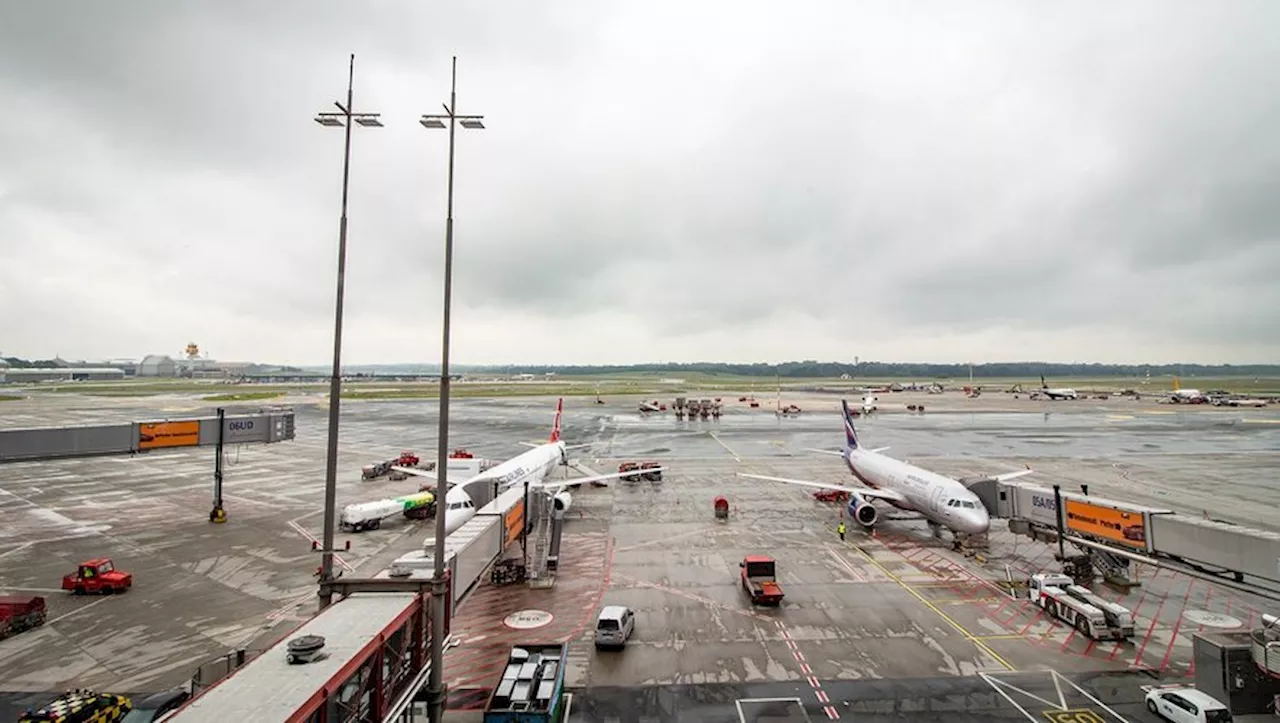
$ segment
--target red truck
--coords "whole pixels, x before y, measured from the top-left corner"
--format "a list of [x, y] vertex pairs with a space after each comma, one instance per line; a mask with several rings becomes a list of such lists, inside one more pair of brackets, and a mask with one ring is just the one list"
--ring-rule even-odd
[[45, 598], [38, 596], [0, 596], [0, 639], [43, 625], [46, 619], [46, 611]]
[[749, 595], [753, 604], [762, 605], [779, 605], [784, 597], [783, 590], [776, 580], [776, 566], [773, 558], [765, 555], [747, 555], [740, 564], [741, 572], [741, 583], [743, 588]]
[[89, 594], [111, 594], [128, 590], [132, 585], [132, 575], [115, 569], [111, 558], [97, 558], [80, 564], [76, 572], [63, 576], [61, 588], [65, 590], [69, 590], [78, 595]]

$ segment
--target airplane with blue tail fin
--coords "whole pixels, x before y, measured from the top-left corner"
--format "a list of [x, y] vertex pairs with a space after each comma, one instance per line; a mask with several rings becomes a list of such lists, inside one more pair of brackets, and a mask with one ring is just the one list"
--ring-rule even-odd
[[739, 476], [828, 490], [837, 490], [849, 493], [848, 516], [866, 529], [873, 529], [879, 518], [878, 509], [871, 503], [878, 500], [903, 510], [917, 512], [925, 518], [936, 535], [944, 527], [952, 531], [959, 541], [962, 536], [985, 534], [990, 526], [989, 513], [975, 493], [967, 485], [986, 479], [1001, 481], [1011, 480], [1031, 473], [1030, 469], [990, 476], [958, 479], [939, 474], [882, 454], [888, 447], [869, 449], [862, 446], [858, 439], [848, 401], [841, 400], [844, 429], [844, 447], [842, 451], [824, 450], [807, 450], [842, 457], [849, 471], [863, 485], [858, 487], [805, 480], [743, 473]]

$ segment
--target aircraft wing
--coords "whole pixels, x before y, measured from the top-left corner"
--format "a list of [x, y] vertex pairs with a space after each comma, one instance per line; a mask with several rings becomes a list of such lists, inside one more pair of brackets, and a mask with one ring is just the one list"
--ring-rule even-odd
[[569, 486], [602, 481], [639, 473], [664, 472], [665, 468], [659, 467], [649, 469], [637, 470], [599, 475], [558, 480], [551, 482], [546, 481], [530, 485], [530, 489], [537, 489], [555, 492]]
[[736, 473], [740, 476], [770, 481], [780, 482], [819, 489], [838, 490], [847, 492], [871, 499], [880, 499], [888, 501], [899, 502], [905, 501], [905, 497], [900, 493], [890, 490], [877, 489], [866, 487], [856, 487], [787, 478], [741, 473]]
[[[397, 471], [413, 476], [427, 478], [436, 481], [437, 477], [433, 471], [428, 471], [416, 468], [394, 466], [390, 469]], [[447, 483], [452, 486], [467, 481], [473, 477], [465, 476], [459, 477], [455, 475], [447, 478]]]

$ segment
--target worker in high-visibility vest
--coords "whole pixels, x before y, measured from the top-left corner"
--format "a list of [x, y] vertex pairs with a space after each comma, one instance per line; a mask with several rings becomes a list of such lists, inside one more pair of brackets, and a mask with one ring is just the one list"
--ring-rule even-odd
[[837, 531], [841, 541], [845, 541], [846, 527], [845, 523], [842, 519], [838, 524]]

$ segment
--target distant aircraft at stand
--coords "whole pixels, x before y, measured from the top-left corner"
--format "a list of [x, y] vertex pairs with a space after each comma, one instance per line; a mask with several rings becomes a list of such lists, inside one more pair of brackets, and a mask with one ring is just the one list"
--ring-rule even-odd
[[[555, 467], [568, 464], [567, 450], [588, 445], [566, 445], [561, 438], [562, 398], [558, 401], [553, 427], [549, 441], [539, 444], [521, 442], [533, 448], [466, 480], [445, 480], [449, 486], [444, 505], [436, 509], [439, 515], [442, 508], [445, 515], [446, 536], [451, 534], [476, 515], [476, 507], [468, 491], [483, 485], [497, 484], [497, 494], [527, 483], [531, 489], [550, 495], [556, 511], [567, 511], [572, 503], [572, 496], [564, 487], [619, 478], [624, 472], [546, 482], [546, 478]], [[415, 468], [397, 466], [391, 468], [413, 476], [437, 479], [434, 473]]]
[[743, 473], [739, 476], [823, 489], [840, 490], [850, 494], [847, 511], [851, 518], [867, 529], [873, 528], [878, 519], [878, 511], [871, 503], [875, 500], [882, 500], [902, 510], [919, 512], [926, 520], [936, 537], [944, 527], [952, 531], [958, 545], [966, 536], [986, 534], [990, 525], [989, 515], [979, 498], [965, 484], [985, 479], [1010, 480], [1032, 473], [1030, 468], [1011, 473], [958, 480], [932, 472], [881, 454], [887, 448], [867, 449], [860, 446], [856, 436], [848, 403], [842, 399], [845, 440], [844, 451], [816, 450], [811, 451], [841, 456], [849, 470], [866, 487], [854, 487], [812, 481]]
[[1046, 383], [1043, 375], [1040, 376], [1042, 384], [1040, 393], [1052, 400], [1067, 399], [1077, 399], [1078, 397], [1076, 390], [1069, 388], [1049, 388]]
[[1201, 403], [1206, 401], [1206, 397], [1199, 389], [1182, 389], [1179, 378], [1176, 374], [1173, 378], [1173, 391], [1170, 396], [1170, 401], [1177, 403]]

